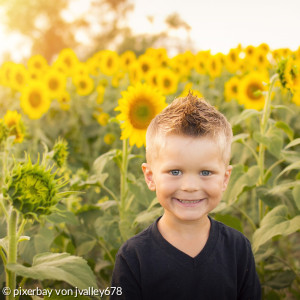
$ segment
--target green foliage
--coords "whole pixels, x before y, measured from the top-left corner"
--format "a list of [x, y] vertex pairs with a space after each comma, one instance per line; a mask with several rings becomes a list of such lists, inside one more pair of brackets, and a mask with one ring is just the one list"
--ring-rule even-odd
[[31, 267], [26, 267], [22, 265], [18, 264], [7, 264], [6, 268], [11, 271], [26, 278], [31, 278], [40, 280], [44, 280], [48, 279], [65, 281], [71, 285], [80, 289], [87, 289], [91, 287], [97, 288], [97, 286], [93, 273], [88, 266], [85, 260], [80, 257], [72, 256], [67, 253], [43, 253], [36, 255], [33, 259], [33, 263]]

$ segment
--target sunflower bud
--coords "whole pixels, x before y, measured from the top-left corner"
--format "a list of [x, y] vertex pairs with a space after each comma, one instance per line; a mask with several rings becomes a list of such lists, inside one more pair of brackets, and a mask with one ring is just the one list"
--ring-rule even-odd
[[282, 87], [285, 87], [286, 85], [285, 72], [286, 65], [287, 63], [287, 59], [285, 59], [281, 60], [278, 64], [276, 73], [277, 72], [279, 75], [279, 77]]
[[67, 147], [68, 149], [67, 142], [64, 140], [58, 140], [55, 144], [53, 148], [53, 159], [59, 168], [61, 168], [65, 163], [67, 159], [68, 155]]
[[60, 198], [58, 191], [63, 185], [60, 178], [58, 179], [55, 178], [56, 173], [51, 173], [52, 168], [48, 168], [39, 164], [39, 162], [33, 165], [29, 157], [26, 164], [17, 163], [10, 175], [6, 177], [4, 191], [4, 195], [8, 196], [13, 206], [25, 216], [27, 217], [31, 215], [46, 215], [51, 213], [51, 209], [56, 205]]

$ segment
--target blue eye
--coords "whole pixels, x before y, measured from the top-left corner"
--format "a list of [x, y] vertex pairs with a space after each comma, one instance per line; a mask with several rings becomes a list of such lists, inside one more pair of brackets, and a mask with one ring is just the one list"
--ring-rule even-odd
[[201, 171], [201, 175], [203, 176], [207, 176], [211, 175], [211, 171], [206, 170], [202, 170], [204, 171]]
[[179, 176], [181, 173], [181, 171], [177, 170], [174, 170], [170, 171], [170, 174], [174, 176]]

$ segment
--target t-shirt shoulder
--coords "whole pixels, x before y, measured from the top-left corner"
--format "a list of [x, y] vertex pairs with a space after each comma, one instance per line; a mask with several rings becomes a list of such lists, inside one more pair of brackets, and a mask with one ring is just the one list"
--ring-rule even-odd
[[236, 245], [236, 246], [240, 248], [241, 247], [251, 248], [251, 246], [250, 242], [246, 236], [244, 234], [237, 230], [221, 222], [214, 220], [213, 220], [217, 225], [219, 229], [220, 237], [227, 241], [232, 246]]
[[129, 254], [131, 252], [135, 252], [135, 248], [136, 249], [143, 247], [147, 247], [147, 243], [146, 241], [151, 238], [151, 231], [153, 226], [155, 226], [155, 222], [148, 227], [139, 233], [132, 237], [127, 240], [120, 248], [117, 255], [119, 255], [123, 253]]

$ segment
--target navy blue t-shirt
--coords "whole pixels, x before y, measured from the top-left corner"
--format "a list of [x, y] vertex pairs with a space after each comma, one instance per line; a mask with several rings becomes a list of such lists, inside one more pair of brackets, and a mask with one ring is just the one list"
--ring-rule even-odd
[[250, 300], [261, 300], [261, 288], [255, 267], [255, 263], [250, 243], [242, 233], [210, 218], [211, 224], [209, 236], [203, 249], [197, 256], [193, 258], [176, 248], [163, 238], [156, 225], [159, 219], [146, 229], [123, 244], [118, 252], [112, 280], [112, 286], [122, 288], [122, 295], [114, 295], [109, 299], [148, 300], [172, 299], [195, 300], [233, 300], [237, 299]]

